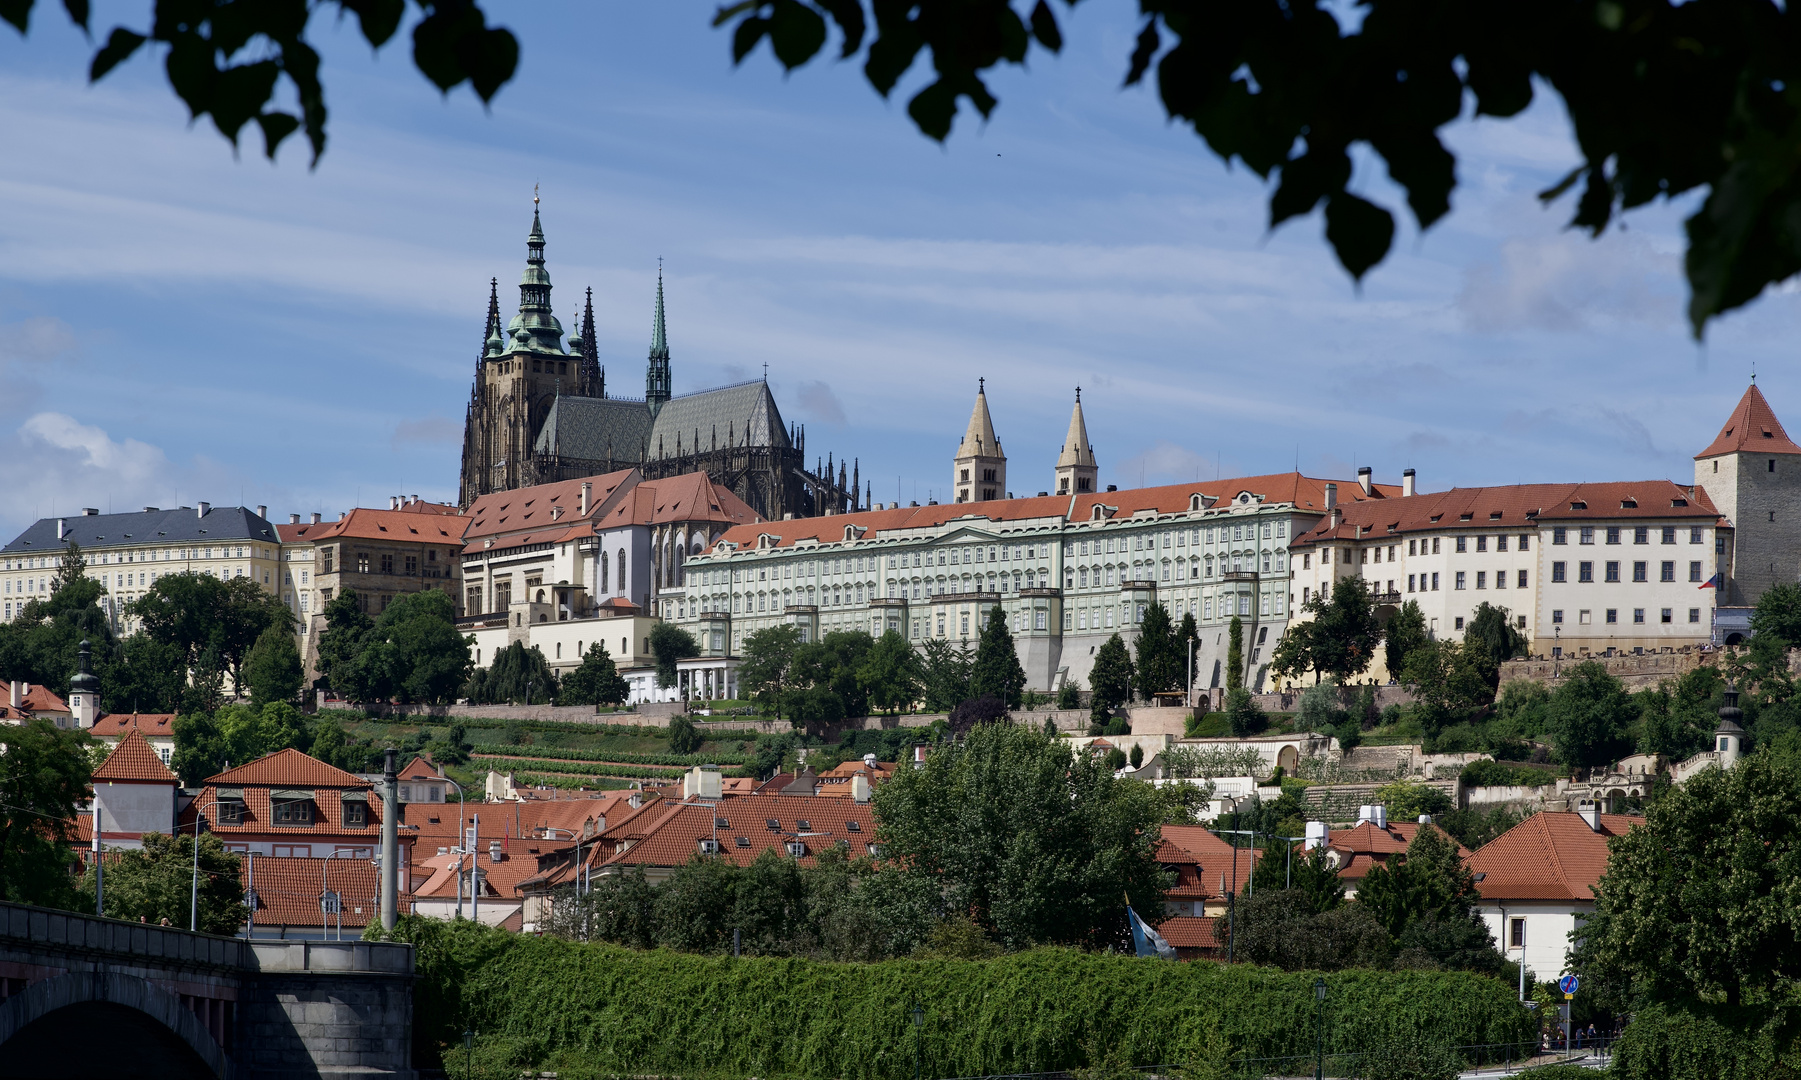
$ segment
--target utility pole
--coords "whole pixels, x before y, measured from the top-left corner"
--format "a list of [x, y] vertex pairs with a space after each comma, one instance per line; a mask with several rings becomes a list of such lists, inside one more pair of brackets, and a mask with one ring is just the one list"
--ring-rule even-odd
[[103, 888], [103, 851], [101, 843], [102, 823], [102, 805], [96, 795], [93, 811], [93, 833], [92, 852], [95, 866], [96, 880], [96, 916], [104, 917]]
[[384, 931], [392, 931], [397, 921], [398, 893], [398, 855], [397, 830], [400, 811], [397, 784], [397, 752], [394, 747], [385, 748], [381, 793], [383, 804], [383, 817], [381, 829], [381, 880], [380, 917]]

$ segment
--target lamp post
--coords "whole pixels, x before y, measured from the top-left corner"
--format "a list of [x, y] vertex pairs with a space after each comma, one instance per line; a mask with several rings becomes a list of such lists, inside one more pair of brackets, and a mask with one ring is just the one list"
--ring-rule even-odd
[[915, 1080], [920, 1080], [921, 1074], [921, 1044], [924, 1013], [923, 1009], [915, 1002], [911, 1010], [911, 1015], [915, 1033]]
[[[358, 849], [338, 848], [330, 852], [321, 862], [322, 881], [321, 898], [322, 924], [322, 941], [326, 928], [325, 915], [334, 914], [338, 916], [338, 940], [342, 941], [342, 901], [341, 894], [332, 894], [328, 887], [327, 874], [330, 860], [342, 854], [348, 854], [354, 857]], [[327, 910], [335, 907], [335, 911]]]
[[1327, 995], [1327, 985], [1322, 978], [1315, 978], [1314, 993], [1316, 1000], [1316, 1069], [1315, 1080], [1323, 1080], [1323, 1008]]
[[473, 1077], [472, 1060], [472, 1050], [475, 1033], [472, 1028], [467, 1028], [463, 1034], [466, 1052], [466, 1077]]
[[192, 879], [191, 884], [190, 931], [197, 931], [198, 858], [198, 841], [201, 827], [204, 823], [204, 816], [197, 811], [194, 826]]
[[[459, 800], [459, 827], [457, 837], [458, 850], [460, 850], [464, 835], [463, 826], [466, 819], [464, 812], [465, 801], [464, 792], [460, 784], [446, 776], [442, 778], [457, 789]], [[462, 897], [460, 868], [459, 866], [456, 917], [462, 918]], [[441, 767], [438, 772], [444, 772]]]

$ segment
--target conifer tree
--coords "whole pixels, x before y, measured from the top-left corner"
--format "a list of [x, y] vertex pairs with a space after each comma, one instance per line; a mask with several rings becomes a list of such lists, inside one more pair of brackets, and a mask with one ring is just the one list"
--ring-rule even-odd
[[1002, 700], [1010, 708], [1019, 707], [1025, 678], [1008, 625], [1005, 611], [998, 604], [990, 610], [989, 617], [980, 637], [970, 677], [970, 697], [994, 696]]
[[1091, 719], [1098, 723], [1104, 723], [1113, 710], [1129, 700], [1134, 677], [1133, 665], [1127, 649], [1119, 635], [1115, 632], [1097, 651], [1090, 679], [1093, 694]]
[[562, 679], [558, 697], [559, 704], [593, 705], [604, 704], [616, 704], [623, 701], [629, 692], [629, 684], [618, 672], [610, 653], [603, 642], [597, 640], [588, 650], [581, 665]]
[[1149, 700], [1155, 693], [1171, 689], [1179, 684], [1183, 675], [1183, 655], [1167, 610], [1161, 602], [1154, 602], [1146, 609], [1136, 644], [1136, 667], [1138, 688], [1142, 698]]
[[1244, 672], [1243, 626], [1240, 618], [1235, 614], [1229, 625], [1227, 667], [1227, 690], [1239, 689], [1243, 686]]

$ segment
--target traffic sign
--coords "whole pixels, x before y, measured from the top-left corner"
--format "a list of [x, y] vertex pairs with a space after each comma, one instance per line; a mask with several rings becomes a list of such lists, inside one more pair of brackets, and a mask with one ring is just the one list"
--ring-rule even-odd
[[1579, 981], [1577, 976], [1573, 974], [1569, 974], [1562, 977], [1559, 982], [1559, 988], [1566, 997], [1571, 997], [1577, 992], [1579, 985]]

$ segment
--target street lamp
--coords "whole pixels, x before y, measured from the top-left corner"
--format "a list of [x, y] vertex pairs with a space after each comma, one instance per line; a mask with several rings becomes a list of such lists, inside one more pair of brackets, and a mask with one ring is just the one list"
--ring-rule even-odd
[[355, 857], [359, 849], [339, 848], [330, 852], [322, 861], [321, 867], [322, 877], [321, 902], [322, 922], [322, 941], [327, 927], [324, 916], [335, 913], [338, 917], [338, 940], [342, 941], [342, 900], [341, 893], [334, 894], [328, 889], [327, 872], [330, 860], [342, 854], [346, 854]]
[[1328, 990], [1327, 985], [1322, 978], [1316, 978], [1314, 986], [1314, 995], [1316, 999], [1316, 1069], [1315, 1080], [1323, 1080], [1323, 1009]]
[[915, 1002], [911, 1010], [911, 1014], [915, 1032], [915, 1080], [920, 1080], [921, 1066], [921, 1044], [924, 1013], [923, 1009]]
[[204, 822], [204, 815], [197, 811], [194, 824], [193, 861], [191, 889], [190, 931], [197, 931], [198, 857], [198, 843], [200, 830]]
[[[457, 848], [452, 850], [460, 851], [464, 836], [464, 825], [466, 818], [464, 811], [464, 792], [460, 784], [445, 775], [443, 779], [457, 789], [459, 797], [459, 823], [457, 837]], [[460, 864], [459, 864], [456, 916], [462, 918], [462, 896]], [[440, 774], [444, 771], [440, 768]]]
[[475, 1033], [472, 1028], [466, 1028], [463, 1036], [466, 1052], [466, 1077], [473, 1077], [472, 1060], [472, 1050]]

